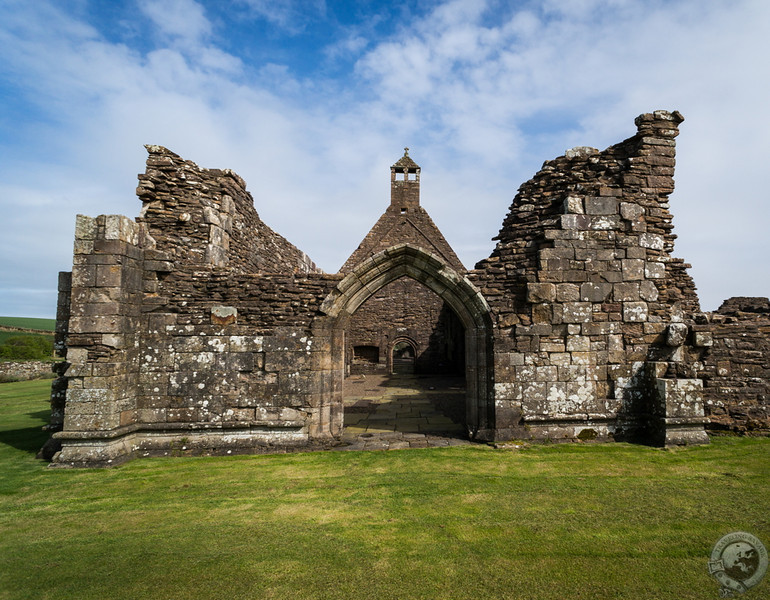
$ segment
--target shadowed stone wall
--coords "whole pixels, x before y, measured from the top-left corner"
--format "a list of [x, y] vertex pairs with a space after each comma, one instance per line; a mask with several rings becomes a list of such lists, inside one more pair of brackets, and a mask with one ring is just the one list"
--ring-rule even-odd
[[726, 300], [716, 312], [706, 314], [707, 318], [694, 328], [694, 335], [701, 336], [705, 351], [702, 360], [703, 368], [700, 374], [704, 382], [704, 396], [706, 413], [710, 419], [710, 428], [745, 433], [770, 433], [770, 300], [763, 298], [734, 297]]
[[[459, 320], [441, 298], [421, 284], [406, 276], [389, 284], [368, 299], [351, 317], [348, 331], [348, 359], [352, 373], [379, 372], [390, 372], [393, 366], [391, 358], [394, 345], [400, 340], [406, 340], [416, 351], [414, 368], [416, 373], [462, 373], [464, 364], [463, 329]], [[354, 348], [359, 346], [377, 347], [379, 361], [375, 364], [356, 358]]]

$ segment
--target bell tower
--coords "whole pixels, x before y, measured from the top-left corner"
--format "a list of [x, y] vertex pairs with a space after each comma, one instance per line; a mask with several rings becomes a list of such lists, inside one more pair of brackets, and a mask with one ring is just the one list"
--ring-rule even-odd
[[420, 189], [420, 168], [408, 155], [409, 148], [404, 148], [404, 156], [391, 166], [391, 202], [390, 209], [400, 214], [408, 214], [414, 212], [419, 207]]

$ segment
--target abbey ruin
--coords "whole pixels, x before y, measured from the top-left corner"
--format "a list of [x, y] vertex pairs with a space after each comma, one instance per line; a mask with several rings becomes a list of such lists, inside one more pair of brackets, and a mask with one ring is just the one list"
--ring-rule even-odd
[[248, 453], [270, 448], [323, 447], [341, 438], [344, 414], [343, 391], [350, 373], [392, 370], [395, 358], [412, 359], [417, 372], [458, 372], [465, 382], [464, 426], [470, 440], [552, 439], [624, 440], [663, 445], [708, 443], [707, 430], [770, 432], [770, 304], [766, 298], [730, 298], [716, 313], [703, 313], [685, 262], [673, 256], [675, 238], [668, 198], [674, 189], [675, 141], [682, 115], [658, 110], [636, 118], [637, 134], [603, 151], [580, 146], [549, 162], [516, 193], [490, 256], [467, 271], [420, 203], [420, 168], [406, 152], [390, 169], [391, 195], [386, 211], [337, 274], [322, 273], [305, 254], [261, 222], [243, 179], [229, 170], [203, 169], [160, 146], [149, 146], [146, 173], [139, 175], [140, 216], [134, 220], [116, 214], [77, 218], [72, 272], [60, 274], [57, 337], [64, 360], [52, 389], [52, 438], [43, 453], [57, 466], [105, 466], [182, 447], [192, 453]]

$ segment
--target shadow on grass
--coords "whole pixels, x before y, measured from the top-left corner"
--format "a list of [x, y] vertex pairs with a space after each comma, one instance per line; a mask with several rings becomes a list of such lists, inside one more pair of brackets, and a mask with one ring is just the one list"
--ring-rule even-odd
[[50, 416], [50, 410], [43, 410], [29, 413], [26, 416], [40, 421], [40, 425], [11, 430], [0, 430], [0, 444], [5, 444], [22, 451], [36, 455], [41, 448], [50, 437], [50, 433], [41, 429], [47, 423]]

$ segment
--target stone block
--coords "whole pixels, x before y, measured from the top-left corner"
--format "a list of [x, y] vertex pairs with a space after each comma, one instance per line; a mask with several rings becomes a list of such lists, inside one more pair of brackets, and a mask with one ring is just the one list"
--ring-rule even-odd
[[563, 314], [562, 318], [564, 323], [587, 323], [591, 321], [592, 309], [592, 304], [588, 302], [567, 302], [562, 305], [563, 309]]
[[699, 379], [662, 379], [658, 378], [655, 383], [657, 395], [659, 414], [667, 418], [704, 417], [703, 390], [703, 382]]
[[265, 352], [264, 369], [269, 372], [288, 373], [295, 373], [306, 366], [309, 358], [308, 354], [304, 352], [291, 352], [284, 351], [280, 352]]
[[645, 280], [640, 283], [639, 288], [639, 294], [641, 299], [649, 302], [653, 302], [657, 300], [659, 296], [659, 292], [657, 286], [651, 281]]
[[245, 352], [241, 352], [237, 353], [228, 353], [226, 359], [226, 368], [231, 371], [246, 372], [254, 371], [255, 366], [255, 357], [253, 353]]
[[645, 278], [650, 279], [661, 279], [665, 277], [666, 270], [665, 269], [665, 264], [658, 262], [645, 262], [644, 273]]
[[527, 301], [532, 303], [553, 302], [556, 297], [556, 286], [551, 283], [527, 283]]
[[560, 222], [562, 229], [569, 230], [575, 230], [580, 231], [589, 229], [590, 218], [588, 216], [580, 214], [566, 214], [560, 216]]
[[[571, 363], [571, 356], [569, 352], [553, 352], [549, 357], [551, 364], [559, 368], [569, 366]], [[561, 345], [564, 347], [564, 344]], [[561, 377], [558, 378], [561, 380]]]
[[642, 233], [639, 237], [639, 245], [643, 248], [649, 248], [653, 250], [663, 250], [664, 243], [662, 235], [651, 233]]
[[601, 231], [605, 231], [616, 230], [620, 228], [620, 224], [619, 217], [612, 215], [599, 215], [590, 217], [588, 228], [592, 230]]
[[625, 302], [623, 305], [623, 320], [627, 322], [643, 322], [647, 321], [648, 315], [648, 307], [646, 302]]
[[122, 265], [105, 265], [101, 264], [96, 266], [96, 274], [95, 285], [99, 287], [110, 287], [117, 288], [121, 287], [123, 283], [122, 274]]
[[123, 321], [122, 317], [112, 316], [98, 316], [94, 317], [73, 317], [70, 319], [69, 326], [70, 333], [121, 333], [123, 330]]
[[532, 317], [533, 323], [552, 323], [553, 319], [553, 312], [551, 304], [542, 303], [533, 305], [532, 310]]
[[645, 261], [640, 259], [625, 259], [621, 261], [623, 278], [626, 281], [640, 280], [644, 278], [645, 268]]
[[625, 202], [620, 202], [620, 213], [623, 219], [633, 221], [639, 219], [644, 213], [644, 208], [638, 204]]
[[563, 212], [566, 214], [583, 214], [584, 212], [583, 200], [581, 198], [573, 196], [567, 196], [563, 203]]
[[209, 224], [213, 224], [217, 226], [221, 226], [221, 220], [219, 212], [214, 208], [207, 206], [203, 206], [203, 222]]
[[231, 351], [238, 352], [263, 352], [263, 336], [229, 336], [229, 347]]
[[588, 352], [590, 349], [590, 338], [586, 336], [573, 335], [567, 337], [566, 342], [566, 350], [569, 352]]
[[613, 300], [616, 302], [620, 302], [639, 301], [640, 297], [639, 290], [639, 282], [623, 282], [614, 284], [613, 288]]
[[541, 340], [539, 350], [542, 352], [556, 353], [560, 353], [565, 351], [565, 346], [564, 342], [560, 342], [548, 341]]
[[96, 234], [97, 230], [96, 223], [96, 219], [85, 215], [78, 214], [76, 217], [75, 232], [75, 240], [87, 240], [92, 241], [96, 239]]
[[585, 200], [585, 213], [589, 215], [613, 215], [618, 213], [618, 201], [613, 197], [587, 197]]
[[75, 296], [75, 288], [89, 288], [95, 286], [96, 276], [96, 265], [73, 265], [72, 276], [73, 296]]
[[104, 215], [97, 218], [97, 224], [102, 218], [104, 219], [103, 232], [104, 239], [109, 240], [119, 240], [134, 245], [138, 244], [138, 227], [136, 223], [128, 217], [121, 215]]
[[580, 300], [580, 288], [578, 285], [571, 283], [560, 283], [556, 285], [556, 300], [559, 302], [574, 302]]
[[587, 302], [600, 303], [605, 301], [609, 296], [613, 289], [612, 285], [608, 283], [597, 283], [587, 282], [580, 285], [580, 301]]
[[700, 347], [709, 347], [713, 346], [713, 337], [711, 332], [707, 331], [695, 331], [693, 337], [693, 342], [695, 346]]
[[536, 367], [535, 372], [535, 381], [552, 382], [558, 380], [558, 371], [556, 366], [543, 366], [541, 367]]

